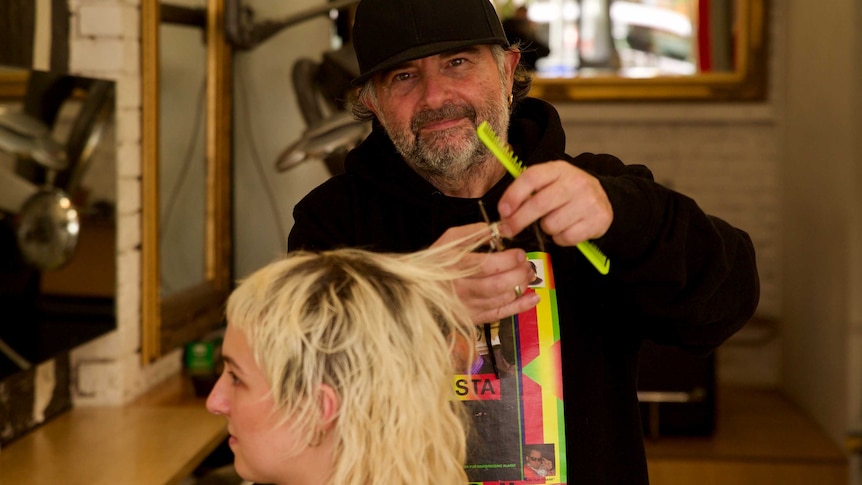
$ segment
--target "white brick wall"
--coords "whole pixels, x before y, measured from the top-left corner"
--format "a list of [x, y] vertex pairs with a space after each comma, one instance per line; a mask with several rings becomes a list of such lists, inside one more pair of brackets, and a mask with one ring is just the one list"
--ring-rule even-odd
[[71, 354], [73, 373], [73, 398], [76, 405], [118, 405], [130, 401], [152, 386], [180, 369], [181, 353], [175, 352], [146, 367], [141, 364], [140, 348], [141, 308], [141, 274], [140, 255], [141, 233], [141, 109], [139, 0], [71, 0], [70, 72], [79, 75], [116, 80], [116, 113], [115, 122], [117, 206], [117, 285], [116, 306], [117, 330], [76, 349]]
[[73, 24], [73, 29], [77, 29], [76, 34], [80, 37], [88, 37], [97, 38], [112, 37], [121, 38], [127, 34], [132, 37], [138, 36], [139, 26], [137, 19], [136, 11], [132, 6], [114, 3], [102, 2], [92, 2], [78, 7], [75, 16], [77, 23]]

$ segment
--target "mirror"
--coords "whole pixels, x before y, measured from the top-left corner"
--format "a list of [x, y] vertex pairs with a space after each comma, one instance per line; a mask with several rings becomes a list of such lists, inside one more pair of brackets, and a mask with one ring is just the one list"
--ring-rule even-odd
[[527, 60], [547, 47], [547, 54], [537, 60], [530, 95], [553, 102], [580, 101], [756, 101], [765, 99], [767, 89], [766, 14], [768, 0], [493, 0], [510, 38], [519, 37], [517, 25], [528, 25], [535, 43], [522, 42], [528, 49], [521, 58]]
[[[766, 96], [765, 0], [731, 0], [707, 2], [699, 0], [659, 1], [625, 0], [533, 0], [528, 9], [538, 37], [548, 43], [551, 53], [539, 62], [530, 95], [552, 101], [683, 101], [761, 100]], [[513, 16], [513, 1], [498, 2], [501, 18]], [[700, 10], [705, 7], [711, 9], [706, 13]]]
[[170, 3], [153, 1], [142, 2], [142, 199], [142, 359], [147, 363], [174, 349], [203, 336], [222, 322], [223, 303], [230, 289], [230, 166], [231, 154], [230, 109], [230, 51], [223, 35], [224, 7], [219, 0], [176, 0]]
[[116, 145], [114, 135], [114, 82], [51, 72], [0, 67], [0, 307], [4, 308], [0, 332], [0, 380], [50, 359], [116, 328]]

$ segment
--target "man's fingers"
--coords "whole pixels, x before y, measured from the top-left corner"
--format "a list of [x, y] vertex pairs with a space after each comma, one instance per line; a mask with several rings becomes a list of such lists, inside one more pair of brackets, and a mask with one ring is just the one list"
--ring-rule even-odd
[[[468, 255], [462, 262], [466, 265], [476, 264], [480, 271], [476, 275], [457, 281], [455, 285], [458, 295], [468, 308], [473, 319], [479, 323], [496, 320], [533, 307], [538, 300], [531, 302], [532, 292], [528, 292], [528, 285], [536, 277], [533, 268], [526, 259], [526, 254], [522, 249], [514, 248], [498, 253], [480, 253]], [[478, 321], [485, 318], [493, 318], [493, 320]]]
[[510, 316], [518, 314], [528, 310], [534, 307], [539, 303], [540, 299], [539, 295], [532, 291], [530, 291], [510, 303], [503, 306], [490, 309], [472, 315], [472, 322], [477, 325], [490, 322], [494, 322]]
[[539, 221], [544, 232], [553, 238], [557, 244], [568, 246], [574, 245], [584, 240], [598, 238], [606, 232], [613, 219], [613, 209], [599, 180], [588, 173], [565, 162], [556, 161], [534, 165], [524, 172], [505, 192], [498, 206], [501, 217], [501, 235], [512, 238], [534, 222]]

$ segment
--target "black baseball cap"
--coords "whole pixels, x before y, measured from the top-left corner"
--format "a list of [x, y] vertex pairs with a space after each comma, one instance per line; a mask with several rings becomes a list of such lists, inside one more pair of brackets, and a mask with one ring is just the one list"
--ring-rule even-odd
[[474, 45], [487, 44], [509, 45], [497, 13], [490, 0], [361, 0], [356, 10], [352, 34], [352, 39], [360, 69], [360, 75], [352, 81], [353, 85], [361, 84], [376, 73], [390, 69], [408, 61]]

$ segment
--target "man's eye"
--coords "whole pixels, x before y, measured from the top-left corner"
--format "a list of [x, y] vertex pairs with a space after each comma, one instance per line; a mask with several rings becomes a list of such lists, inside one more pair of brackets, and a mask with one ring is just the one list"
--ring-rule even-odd
[[406, 72], [401, 72], [393, 75], [392, 80], [395, 81], [404, 81], [409, 80], [411, 76], [410, 73]]
[[451, 60], [450, 63], [453, 66], [459, 66], [465, 63], [467, 59], [463, 58], [455, 58]]

